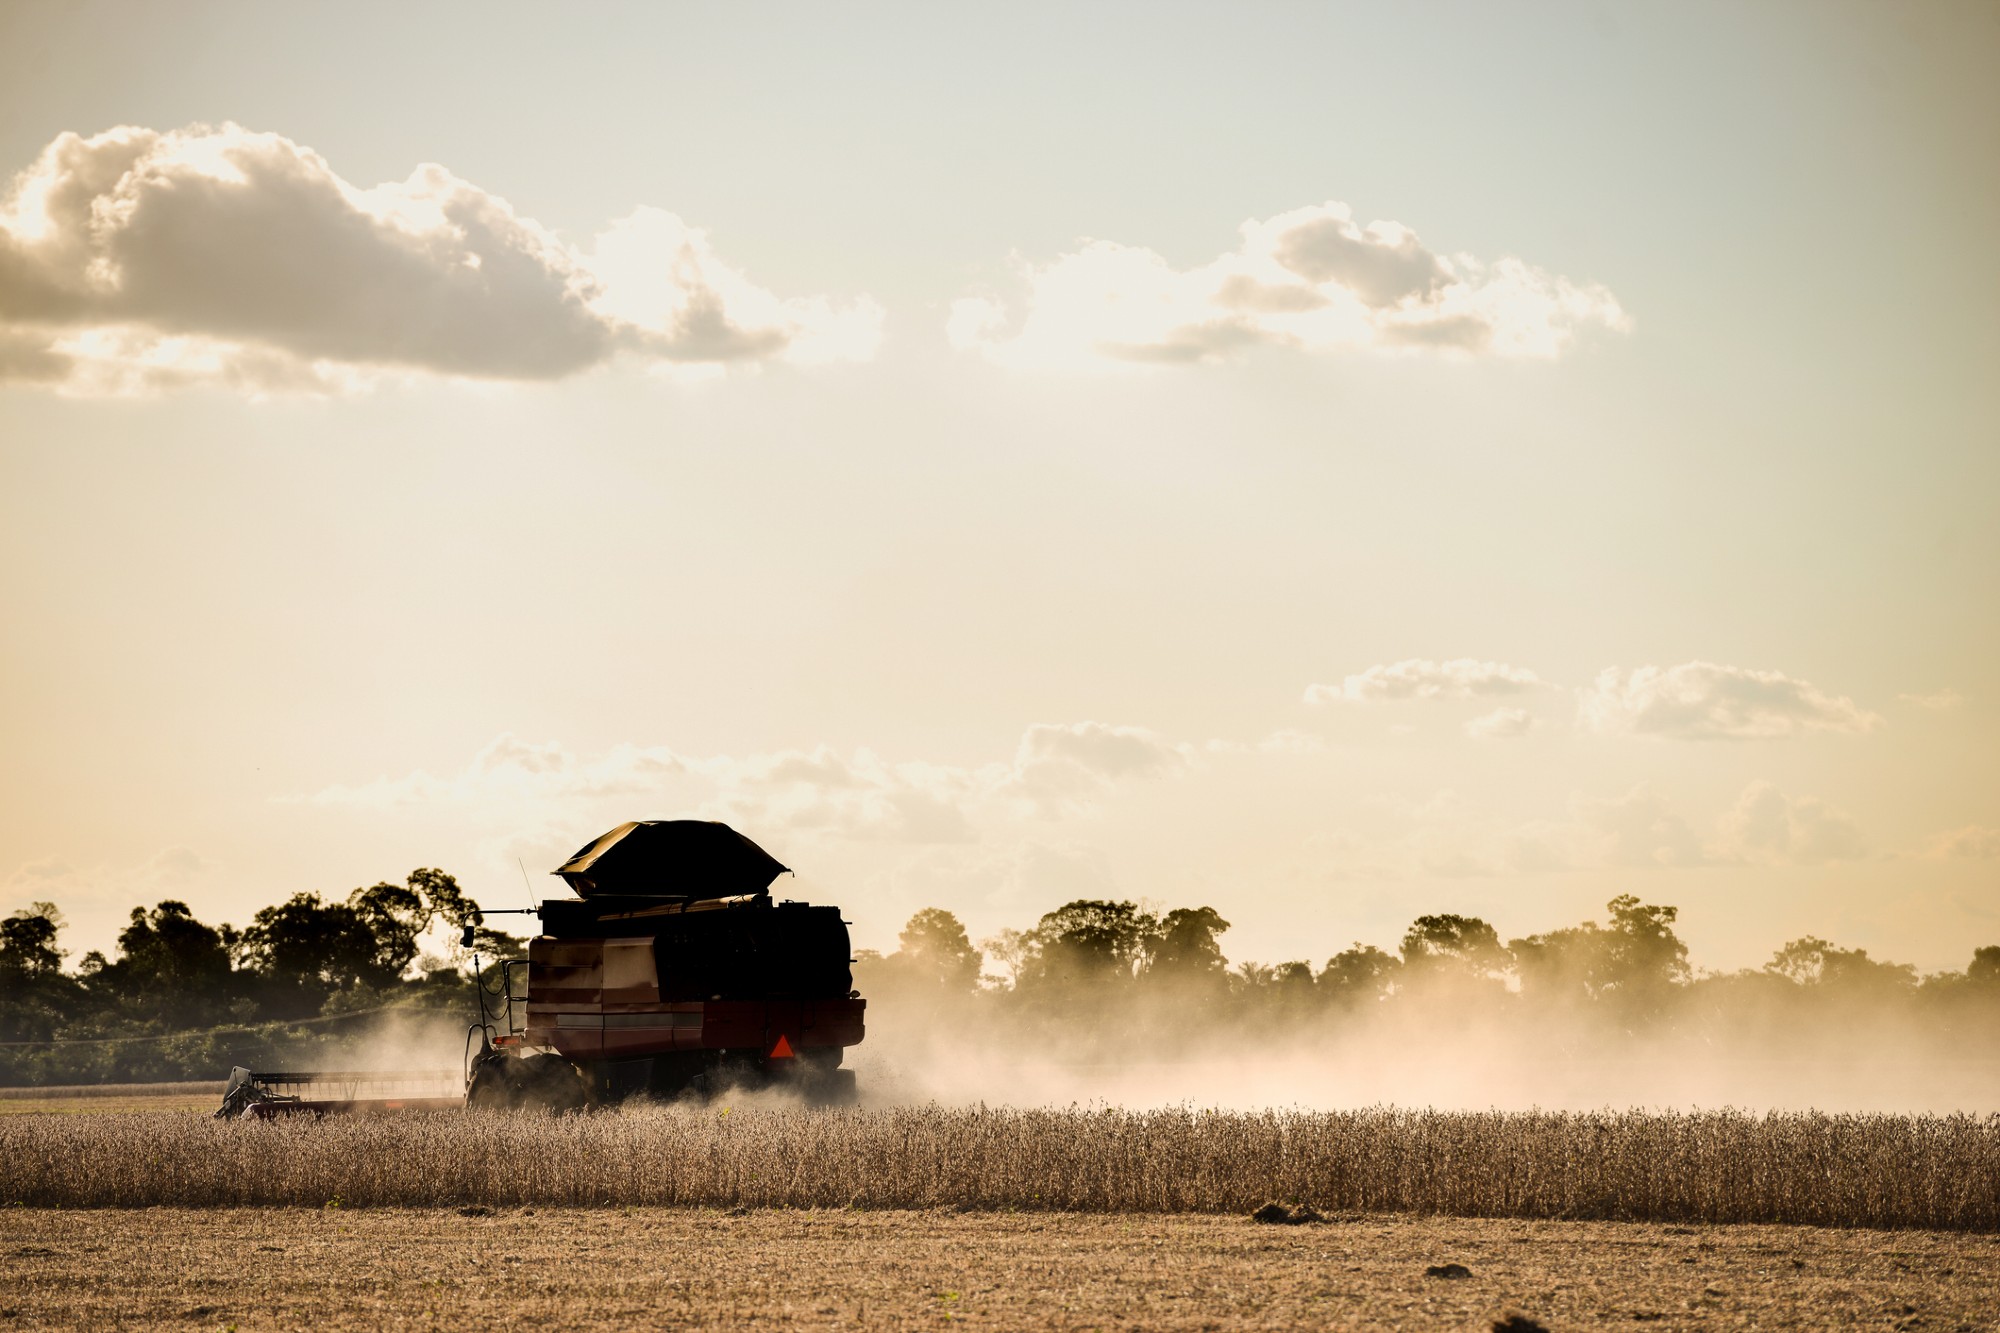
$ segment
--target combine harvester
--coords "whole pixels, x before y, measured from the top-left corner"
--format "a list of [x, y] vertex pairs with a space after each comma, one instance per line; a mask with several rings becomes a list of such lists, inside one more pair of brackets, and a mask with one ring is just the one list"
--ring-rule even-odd
[[493, 989], [478, 981], [480, 1019], [468, 1029], [466, 1066], [454, 1072], [232, 1072], [218, 1117], [235, 1118], [460, 1107], [565, 1111], [615, 1103], [631, 1096], [709, 1096], [731, 1088], [790, 1087], [816, 1104], [842, 1104], [855, 1099], [854, 1073], [841, 1067], [845, 1049], [863, 1040], [865, 1003], [852, 988], [849, 935], [838, 908], [771, 899], [769, 885], [788, 869], [729, 826], [704, 821], [644, 821], [622, 824], [587, 845], [556, 871], [578, 896], [544, 901], [534, 910], [542, 926], [525, 959], [504, 960]]

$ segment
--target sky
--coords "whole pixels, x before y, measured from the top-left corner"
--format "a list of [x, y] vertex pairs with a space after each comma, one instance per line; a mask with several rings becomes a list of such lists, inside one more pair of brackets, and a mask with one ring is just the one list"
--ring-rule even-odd
[[240, 926], [263, 904], [443, 867], [488, 906], [524, 906], [568, 853], [627, 818], [725, 818], [797, 871], [777, 892], [842, 905], [862, 946], [885, 948], [917, 908], [949, 908], [980, 938], [1080, 896], [1219, 909], [1231, 959], [1323, 961], [1356, 940], [1391, 948], [1417, 913], [1475, 913], [1511, 937], [1598, 917], [1615, 893], [1676, 905], [1698, 966], [1744, 968], [1804, 934], [1939, 970], [2000, 939], [2000, 335], [1999, 10], [1980, 4], [1374, 5], [117, 5], [17, 0], [0, 11], [0, 912], [54, 900], [72, 953], [109, 948], [131, 907], [170, 897]]

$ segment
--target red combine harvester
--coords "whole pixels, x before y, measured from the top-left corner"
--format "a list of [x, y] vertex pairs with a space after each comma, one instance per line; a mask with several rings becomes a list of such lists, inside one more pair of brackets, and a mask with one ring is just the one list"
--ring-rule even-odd
[[635, 1096], [709, 1095], [735, 1087], [785, 1086], [822, 1105], [854, 1099], [854, 1073], [841, 1067], [845, 1049], [863, 1039], [865, 1003], [852, 988], [849, 934], [837, 908], [771, 899], [769, 885], [788, 869], [726, 824], [698, 821], [643, 821], [620, 825], [587, 845], [556, 871], [578, 896], [544, 901], [536, 910], [542, 929], [524, 958], [502, 962], [495, 988], [480, 985], [480, 1020], [467, 1032], [469, 1057], [462, 1073], [233, 1072], [219, 1114], [224, 1117], [449, 1108], [574, 1110]]

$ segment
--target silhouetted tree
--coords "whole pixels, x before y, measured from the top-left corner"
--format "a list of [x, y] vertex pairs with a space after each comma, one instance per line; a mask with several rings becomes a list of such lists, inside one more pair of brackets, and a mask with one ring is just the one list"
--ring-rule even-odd
[[1506, 970], [1511, 959], [1492, 926], [1479, 918], [1442, 914], [1419, 916], [1406, 932], [1400, 944], [1401, 957], [1406, 968], [1456, 972], [1466, 976], [1484, 979], [1498, 975]]
[[63, 919], [52, 903], [37, 902], [0, 920], [0, 1041], [47, 1041], [75, 1007], [81, 990], [76, 980], [62, 973], [63, 952], [57, 942]]
[[364, 914], [350, 903], [323, 901], [317, 893], [297, 893], [281, 904], [260, 909], [241, 937], [241, 961], [260, 981], [266, 1011], [280, 1017], [300, 1017], [318, 1013], [334, 993], [359, 986], [376, 987], [397, 979], [398, 971], [385, 965], [385, 950]]
[[1097, 981], [1131, 977], [1159, 928], [1158, 920], [1129, 901], [1076, 900], [1044, 915], [1030, 934], [1030, 957], [1023, 963], [1023, 978], [1040, 984]]
[[1382, 1000], [1392, 992], [1403, 967], [1402, 959], [1377, 947], [1356, 942], [1353, 946], [1330, 959], [1321, 973], [1318, 984], [1322, 992], [1338, 1000], [1349, 1002]]
[[217, 1020], [241, 989], [232, 966], [231, 948], [237, 941], [232, 927], [212, 927], [196, 919], [185, 902], [165, 899], [150, 912], [134, 907], [128, 924], [118, 935], [119, 958], [94, 967], [88, 980], [91, 990], [129, 1008], [139, 1006], [158, 1018], [172, 1018], [176, 1027], [195, 1026]]
[[1652, 989], [1686, 981], [1690, 975], [1686, 947], [1672, 928], [1678, 916], [1677, 907], [1645, 904], [1632, 894], [1615, 896], [1607, 905], [1611, 923], [1607, 931], [1609, 947], [1609, 971], [1604, 985], [1632, 990]]
[[1823, 939], [1809, 936], [1786, 943], [1775, 955], [1764, 971], [1801, 985], [1851, 993], [1858, 992], [1906, 989], [1916, 984], [1915, 968], [1911, 965], [1886, 963], [1869, 958], [1865, 949], [1842, 949]]
[[1156, 932], [1144, 940], [1145, 968], [1148, 975], [1179, 980], [1217, 979], [1226, 971], [1227, 963], [1216, 937], [1230, 929], [1230, 924], [1211, 907], [1173, 909], [1162, 919]]
[[478, 904], [463, 894], [454, 877], [432, 868], [412, 871], [402, 886], [385, 881], [350, 893], [347, 901], [375, 938], [377, 948], [372, 970], [378, 986], [404, 975], [416, 958], [420, 936], [439, 920], [455, 931], [479, 920]]
[[0, 971], [17, 978], [41, 978], [60, 972], [63, 953], [56, 945], [62, 918], [52, 902], [35, 902], [31, 907], [17, 910], [0, 922]]
[[1509, 948], [1524, 996], [1555, 1001], [1582, 999], [1615, 1002], [1628, 1018], [1659, 1008], [1674, 986], [1687, 980], [1686, 947], [1673, 931], [1677, 908], [1644, 904], [1633, 895], [1619, 895], [1606, 904], [1611, 925], [1600, 928], [1595, 921], [1510, 941]]
[[916, 913], [899, 934], [899, 952], [893, 957], [916, 978], [951, 991], [970, 991], [978, 985], [984, 958], [970, 941], [963, 926], [955, 915], [942, 909], [927, 908]]

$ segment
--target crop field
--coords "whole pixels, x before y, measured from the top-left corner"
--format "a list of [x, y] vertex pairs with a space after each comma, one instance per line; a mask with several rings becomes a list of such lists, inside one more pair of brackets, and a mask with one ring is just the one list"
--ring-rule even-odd
[[1021, 1210], [1096, 1213], [1246, 1213], [1268, 1201], [1310, 1204], [1325, 1212], [1707, 1224], [1770, 1224], [2000, 1232], [2000, 1117], [1702, 1113], [1513, 1114], [1398, 1111], [1224, 1113], [1192, 1110], [902, 1108], [823, 1111], [757, 1103], [736, 1106], [654, 1107], [560, 1118], [464, 1112], [223, 1123], [182, 1113], [0, 1116], [0, 1205], [23, 1207], [290, 1207], [589, 1206]]
[[[1944, 1329], [2000, 1329], [2000, 1117], [1779, 1114], [1471, 1114], [1376, 1110], [1341, 1113], [906, 1108], [811, 1111], [784, 1104], [648, 1107], [562, 1118], [477, 1112], [221, 1123], [178, 1107], [200, 1090], [173, 1088], [148, 1113], [119, 1110], [141, 1094], [20, 1099], [0, 1123], [0, 1326], [206, 1329], [432, 1327], [917, 1329], [954, 1326], [1067, 1329], [1500, 1328], [1809, 1326]], [[1270, 1201], [1312, 1206], [1299, 1225], [1258, 1224], [1249, 1214]]]
[[428, 1328], [917, 1329], [971, 1328], [1184, 1330], [1329, 1328], [1494, 1329], [1793, 1327], [1949, 1330], [1992, 1328], [2000, 1303], [2000, 1239], [1956, 1233], [1368, 1217], [1295, 1227], [1261, 1226], [1234, 1216], [757, 1209], [342, 1209], [0, 1210], [0, 1327], [211, 1330]]
[[104, 1084], [10, 1088], [0, 1088], [0, 1116], [26, 1114], [65, 1113], [96, 1115], [139, 1111], [212, 1112], [219, 1100], [223, 1084], [219, 1080], [144, 1084]]

